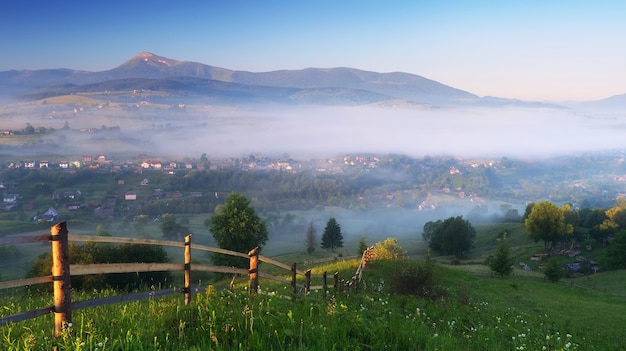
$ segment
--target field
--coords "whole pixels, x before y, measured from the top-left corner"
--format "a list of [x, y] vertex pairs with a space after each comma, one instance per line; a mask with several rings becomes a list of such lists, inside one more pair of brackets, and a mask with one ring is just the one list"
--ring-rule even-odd
[[[237, 285], [233, 291], [208, 288], [208, 292], [195, 294], [191, 305], [184, 306], [182, 296], [176, 296], [74, 311], [72, 332], [58, 338], [52, 337], [52, 317], [48, 316], [0, 328], [1, 350], [242, 350], [383, 350], [618, 350], [623, 348], [623, 328], [626, 312], [626, 300], [613, 295], [611, 288], [607, 293], [528, 279], [481, 277], [441, 266], [434, 266], [435, 278], [443, 290], [440, 297], [434, 300], [392, 294], [390, 286], [395, 272], [404, 262], [373, 262], [366, 271], [362, 288], [358, 293], [313, 291], [308, 296], [292, 295], [287, 286], [261, 280], [261, 293], [251, 297], [243, 285]], [[5, 299], [4, 309], [7, 313], [34, 307], [36, 303], [46, 304], [39, 297]], [[344, 277], [352, 275], [359, 261], [354, 260], [320, 266], [316, 270], [337, 271]], [[74, 297], [80, 300], [112, 293], [105, 291]], [[625, 278], [624, 271], [612, 278]]]
[[[207, 293], [194, 294], [192, 304], [185, 307], [181, 295], [73, 311], [73, 332], [58, 338], [53, 337], [53, 317], [48, 315], [0, 328], [0, 350], [254, 350], [382, 350], [622, 350], [623, 326], [626, 321], [626, 271], [605, 272], [576, 279], [567, 278], [557, 283], [544, 282], [539, 262], [529, 262], [530, 256], [543, 251], [543, 244], [529, 241], [522, 223], [476, 224], [477, 234], [470, 256], [452, 266], [453, 257], [433, 256], [436, 298], [421, 298], [396, 294], [392, 288], [395, 275], [410, 264], [403, 262], [375, 262], [368, 266], [360, 292], [313, 291], [307, 295], [293, 295], [288, 286], [262, 279], [260, 295], [250, 296], [243, 278], [230, 290], [220, 289], [231, 281], [213, 282]], [[393, 233], [403, 234], [398, 241], [408, 253], [410, 262], [422, 262], [428, 254], [414, 223], [401, 223], [385, 212], [389, 226], [369, 229], [367, 216], [357, 217], [338, 208], [292, 212], [294, 216], [305, 223], [311, 220], [323, 221], [331, 215], [338, 217], [346, 231], [345, 247], [334, 253], [321, 250], [306, 256], [302, 233], [271, 238], [263, 254], [288, 264], [296, 262], [300, 269], [312, 268], [314, 272], [338, 272], [344, 280], [354, 275], [358, 260], [336, 261], [338, 255], [349, 257], [355, 254], [360, 235], [364, 233], [369, 246]], [[492, 277], [484, 262], [497, 248], [499, 238], [505, 231], [515, 263], [514, 276], [504, 279]], [[2, 316], [52, 304], [51, 298], [20, 291], [2, 291]], [[1, 264], [2, 280], [21, 278], [30, 263], [38, 254], [49, 250], [49, 245], [19, 245], [20, 260]], [[4, 221], [2, 235], [33, 235], [47, 233], [49, 228], [16, 221]], [[212, 240], [204, 223], [207, 215], [179, 216], [186, 218], [194, 235], [193, 242], [211, 246]], [[138, 236], [130, 223], [106, 222], [106, 229], [116, 236]], [[69, 221], [70, 234], [93, 234], [93, 224]], [[107, 290], [73, 294], [73, 302], [117, 294]], [[146, 236], [161, 240], [162, 234], [158, 222], [150, 222], [144, 227]], [[585, 255], [601, 260], [604, 249], [596, 247]], [[180, 249], [167, 250], [173, 262], [181, 261]], [[194, 281], [207, 284], [206, 275], [197, 275]], [[528, 263], [532, 271], [522, 270], [518, 262]], [[206, 262], [209, 256], [198, 256], [193, 259]], [[558, 257], [565, 264], [571, 258]], [[175, 276], [175, 283], [182, 280], [180, 276]]]

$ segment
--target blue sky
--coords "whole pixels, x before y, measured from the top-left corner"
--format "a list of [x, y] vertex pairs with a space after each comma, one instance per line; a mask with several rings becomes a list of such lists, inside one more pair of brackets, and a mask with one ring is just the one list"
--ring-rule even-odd
[[401, 71], [416, 74], [483, 96], [493, 96], [531, 100], [593, 100], [626, 93], [626, 2], [621, 0], [483, 1], [420, 1], [325, 1], [226, 1], [40, 0], [3, 0], [0, 4], [0, 71], [15, 69], [69, 68], [95, 71], [114, 68], [139, 52], [146, 51], [177, 60], [194, 61], [235, 70], [264, 71], [313, 67], [349, 67], [380, 72]]

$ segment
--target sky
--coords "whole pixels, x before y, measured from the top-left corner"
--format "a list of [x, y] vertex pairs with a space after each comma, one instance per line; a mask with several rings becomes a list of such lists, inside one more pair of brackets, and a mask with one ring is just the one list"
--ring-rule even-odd
[[96, 71], [114, 68], [139, 53], [145, 51], [176, 60], [197, 62], [229, 69], [262, 72], [283, 69], [346, 67], [379, 72], [405, 72], [419, 75], [477, 95], [540, 101], [596, 100], [626, 93], [626, 1], [618, 0], [528, 0], [522, 1], [436, 0], [380, 1], [358, 0], [275, 1], [201, 0], [160, 1], [118, 0], [1, 0], [0, 5], [0, 71], [30, 69], [65, 68]]

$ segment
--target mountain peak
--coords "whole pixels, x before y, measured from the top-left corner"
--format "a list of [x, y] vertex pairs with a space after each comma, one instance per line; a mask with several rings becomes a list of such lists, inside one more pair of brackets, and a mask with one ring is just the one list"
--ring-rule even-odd
[[159, 56], [149, 52], [141, 52], [130, 59], [125, 63], [127, 64], [141, 62], [147, 65], [154, 67], [170, 67], [178, 62], [178, 61]]

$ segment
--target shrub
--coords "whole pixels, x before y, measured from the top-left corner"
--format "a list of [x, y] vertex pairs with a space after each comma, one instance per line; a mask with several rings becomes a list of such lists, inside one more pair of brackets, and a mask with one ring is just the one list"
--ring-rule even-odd
[[391, 277], [390, 288], [392, 293], [403, 295], [411, 295], [423, 298], [435, 299], [441, 296], [443, 292], [436, 282], [434, 271], [434, 267], [429, 260], [423, 262], [402, 260], [398, 265]]
[[372, 259], [377, 260], [397, 260], [405, 258], [406, 252], [402, 247], [397, 244], [397, 239], [393, 238], [386, 238], [383, 243], [379, 242], [375, 243]]

